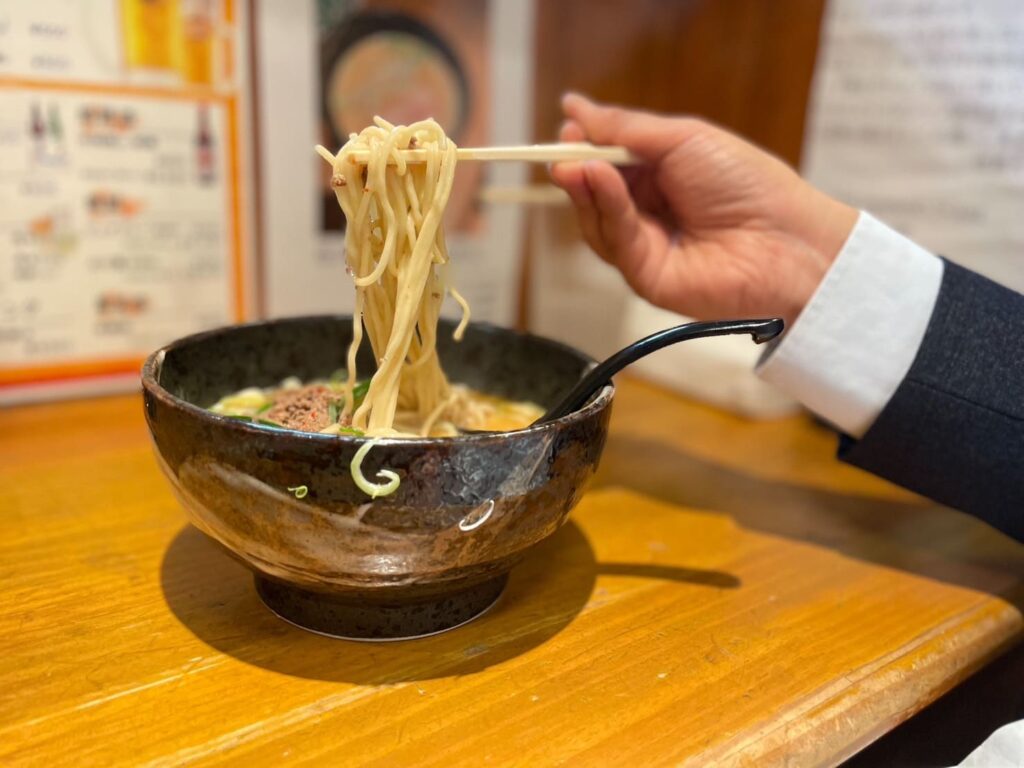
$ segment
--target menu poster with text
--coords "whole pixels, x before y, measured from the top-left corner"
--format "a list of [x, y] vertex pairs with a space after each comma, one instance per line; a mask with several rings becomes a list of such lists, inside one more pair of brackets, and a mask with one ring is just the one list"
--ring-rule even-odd
[[238, 176], [240, 148], [244, 145], [239, 116], [244, 95], [237, 72], [243, 51], [238, 10], [230, 0], [36, 0], [32, 3], [0, 2], [0, 240], [0, 403], [135, 387], [144, 356], [177, 337], [242, 319], [246, 311], [246, 276], [242, 250], [243, 194]]

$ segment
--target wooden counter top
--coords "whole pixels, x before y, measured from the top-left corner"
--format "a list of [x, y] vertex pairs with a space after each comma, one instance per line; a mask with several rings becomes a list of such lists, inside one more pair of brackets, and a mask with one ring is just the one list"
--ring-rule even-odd
[[506, 594], [491, 613], [464, 628], [433, 638], [392, 644], [361, 644], [318, 637], [281, 622], [260, 605], [247, 572], [187, 524], [151, 454], [139, 396], [0, 410], [0, 763], [6, 765], [178, 765], [195, 763], [466, 766], [501, 765], [835, 764], [890, 729], [1024, 636], [1024, 548], [964, 515], [940, 509], [835, 461], [833, 437], [804, 417], [757, 425], [693, 404], [644, 384], [625, 380], [617, 397], [611, 437], [598, 479], [567, 525], [515, 571]]

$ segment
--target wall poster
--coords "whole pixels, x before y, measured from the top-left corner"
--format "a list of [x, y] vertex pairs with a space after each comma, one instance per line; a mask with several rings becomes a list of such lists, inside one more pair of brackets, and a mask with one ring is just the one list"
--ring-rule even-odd
[[[299, 0], [284, 9], [272, 0], [257, 3], [263, 213], [261, 221], [264, 248], [265, 306], [269, 315], [351, 312], [354, 294], [344, 261], [344, 219], [330, 186], [330, 167], [312, 151], [317, 142], [334, 151], [379, 115], [396, 124], [434, 117], [460, 147], [528, 142], [532, 116], [533, 4], [520, 0]], [[445, 217], [453, 281], [472, 306], [474, 318], [509, 324], [515, 320], [524, 212], [520, 206], [487, 203], [483, 193], [490, 185], [517, 186], [525, 182], [527, 170], [522, 164], [461, 163]], [[454, 305], [446, 305], [445, 314], [455, 313]]]
[[241, 174], [245, 149], [247, 62], [245, 4], [229, 0], [7, 0], [0, 3], [0, 267], [0, 403], [135, 387], [143, 357], [178, 336], [243, 319], [247, 314], [248, 278], [244, 254], [247, 190]]

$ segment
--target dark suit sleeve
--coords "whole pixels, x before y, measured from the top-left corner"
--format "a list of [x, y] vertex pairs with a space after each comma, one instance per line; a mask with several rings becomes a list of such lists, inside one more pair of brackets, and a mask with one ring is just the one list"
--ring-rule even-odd
[[838, 455], [843, 460], [949, 506], [972, 514], [1024, 542], [1024, 296], [947, 261], [939, 294], [928, 328], [911, 368], [885, 408], [861, 440], [842, 438]]

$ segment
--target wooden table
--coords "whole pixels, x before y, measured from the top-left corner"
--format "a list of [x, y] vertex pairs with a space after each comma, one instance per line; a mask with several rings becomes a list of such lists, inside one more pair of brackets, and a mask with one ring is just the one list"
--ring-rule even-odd
[[597, 481], [565, 527], [515, 572], [505, 597], [491, 613], [467, 627], [431, 639], [391, 644], [358, 644], [311, 635], [275, 619], [258, 601], [249, 574], [189, 526], [154, 463], [138, 397], [120, 397], [0, 411], [0, 763], [7, 765], [179, 765], [188, 763], [471, 766], [484, 765], [836, 764], [897, 724], [1024, 636], [1024, 548], [965, 516], [941, 510], [833, 460], [832, 436], [804, 418], [754, 425], [629, 380], [620, 386], [610, 443]]

